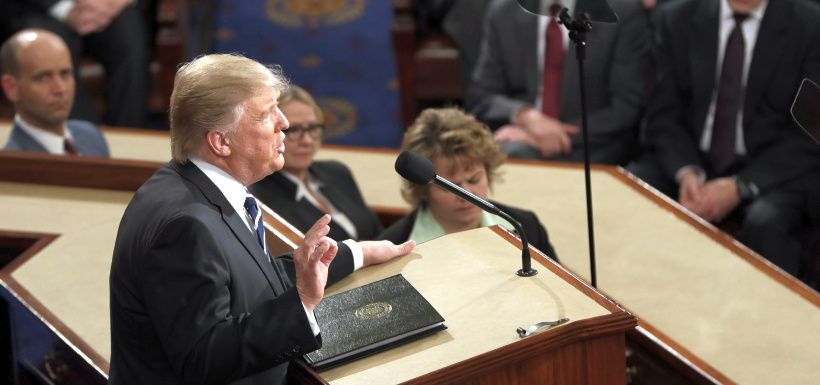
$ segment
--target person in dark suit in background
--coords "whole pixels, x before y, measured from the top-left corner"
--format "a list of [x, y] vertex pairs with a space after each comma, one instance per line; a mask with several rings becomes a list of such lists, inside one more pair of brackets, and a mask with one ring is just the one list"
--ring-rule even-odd
[[789, 273], [797, 275], [801, 262], [801, 247], [791, 234], [801, 224], [810, 206], [820, 206], [820, 198], [808, 196], [808, 185], [820, 166], [820, 157], [811, 141], [792, 120], [788, 110], [803, 77], [820, 80], [820, 7], [803, 0], [680, 0], [661, 7], [658, 14], [660, 77], [650, 108], [647, 127], [648, 155], [629, 167], [631, 171], [657, 188], [676, 198], [680, 204], [708, 221], [717, 222], [732, 214], [741, 221], [738, 239]]
[[[434, 164], [436, 173], [481, 198], [487, 199], [493, 182], [498, 176], [498, 170], [505, 158], [487, 126], [479, 122], [473, 117], [456, 108], [425, 109], [405, 133], [401, 150], [409, 150], [427, 158]], [[401, 243], [409, 239], [421, 243], [443, 235], [497, 224], [513, 232], [514, 227], [504, 219], [484, 211], [476, 206], [437, 186], [431, 185], [419, 186], [404, 180], [402, 191], [403, 198], [413, 206], [413, 211], [386, 229], [378, 238]], [[521, 223], [530, 243], [553, 259], [558, 258], [549, 240], [546, 230], [533, 212], [493, 202], [492, 203]]]
[[[558, 25], [556, 18], [533, 15], [523, 10], [515, 1], [497, 0], [487, 10], [481, 52], [465, 97], [465, 108], [496, 131], [495, 136], [506, 153], [513, 157], [579, 162], [583, 160], [579, 79], [574, 43], [570, 42], [565, 28]], [[592, 23], [592, 32], [588, 34], [585, 65], [589, 136], [591, 160], [596, 163], [625, 164], [635, 151], [638, 127], [645, 103], [647, 88], [645, 78], [649, 62], [649, 42], [645, 12], [640, 2], [632, 0], [609, 0], [620, 19], [617, 24]], [[592, 0], [563, 1], [541, 1], [548, 9], [557, 11], [563, 4], [571, 13], [584, 10]]]
[[108, 146], [98, 129], [89, 122], [68, 119], [75, 95], [75, 81], [70, 54], [67, 47], [60, 37], [48, 31], [36, 29], [27, 29], [13, 35], [5, 41], [0, 49], [0, 68], [2, 87], [6, 96], [13, 103], [15, 111], [14, 124], [4, 150], [45, 152], [56, 154], [83, 155], [105, 157], [109, 156]]
[[77, 90], [77, 99], [71, 117], [116, 126], [145, 127], [147, 123], [147, 106], [150, 81], [149, 67], [153, 44], [151, 27], [155, 16], [156, 0], [4, 0], [5, 13], [9, 23], [8, 30], [15, 31], [26, 28], [42, 28], [60, 35], [70, 49], [75, 70], [75, 77], [79, 78], [79, 61], [85, 54], [100, 62], [105, 70], [105, 111], [102, 121], [86, 90], [81, 85]]
[[452, 39], [458, 49], [462, 65], [462, 72], [463, 84], [467, 85], [478, 58], [481, 45], [483, 26], [481, 22], [484, 18], [488, 6], [492, 0], [417, 0], [415, 6], [418, 22], [419, 32], [422, 36], [435, 30], [440, 30]]
[[254, 184], [250, 189], [256, 197], [301, 231], [305, 231], [319, 218], [326, 213], [331, 214], [330, 232], [328, 236], [334, 240], [355, 239], [374, 239], [383, 229], [378, 217], [368, 208], [350, 171], [343, 163], [336, 161], [315, 161], [314, 157], [321, 144], [324, 121], [322, 111], [307, 91], [292, 84], [279, 98], [280, 108], [290, 123], [290, 128], [285, 131], [285, 164], [283, 170], [273, 174]]
[[109, 384], [284, 384], [289, 362], [321, 346], [321, 341], [313, 310], [321, 301], [325, 287], [362, 266], [383, 262], [412, 251], [413, 241], [397, 246], [387, 241], [336, 242], [328, 237], [330, 217], [324, 214], [306, 233], [303, 243], [291, 254], [273, 259], [267, 251], [263, 223], [256, 199], [245, 188], [283, 167], [284, 133], [289, 124], [276, 102], [286, 83], [280, 71], [238, 55], [206, 55], [184, 65], [178, 70], [170, 105], [170, 116], [173, 160], [159, 169], [136, 193], [123, 214], [115, 243], [110, 275], [111, 353]]

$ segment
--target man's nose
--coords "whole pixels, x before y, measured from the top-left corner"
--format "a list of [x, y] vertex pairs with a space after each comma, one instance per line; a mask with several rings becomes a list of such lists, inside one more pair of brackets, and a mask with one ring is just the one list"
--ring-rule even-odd
[[282, 111], [277, 108], [277, 114], [279, 118], [278, 120], [279, 122], [278, 126], [275, 128], [279, 131], [286, 131], [289, 127], [289, 122], [287, 118]]
[[52, 90], [54, 93], [58, 93], [62, 94], [68, 92], [69, 84], [70, 80], [59, 76], [55, 76], [52, 81]]

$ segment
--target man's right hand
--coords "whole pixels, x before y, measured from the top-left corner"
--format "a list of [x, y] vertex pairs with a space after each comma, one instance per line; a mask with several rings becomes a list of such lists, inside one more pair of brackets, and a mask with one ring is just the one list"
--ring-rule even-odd
[[329, 267], [338, 250], [337, 242], [326, 236], [329, 231], [330, 216], [325, 214], [308, 230], [302, 243], [294, 252], [294, 260], [296, 268], [296, 286], [299, 297], [307, 310], [312, 311], [321, 302], [328, 276]]
[[678, 199], [679, 203], [689, 210], [699, 215], [701, 211], [700, 203], [701, 199], [701, 187], [702, 189], [701, 177], [697, 171], [693, 168], [688, 168], [683, 171], [680, 176], [679, 195]]
[[104, 30], [112, 21], [116, 17], [121, 13], [123, 9], [131, 3], [131, 0], [78, 0], [71, 9], [66, 19], [66, 24], [78, 34], [82, 36]]

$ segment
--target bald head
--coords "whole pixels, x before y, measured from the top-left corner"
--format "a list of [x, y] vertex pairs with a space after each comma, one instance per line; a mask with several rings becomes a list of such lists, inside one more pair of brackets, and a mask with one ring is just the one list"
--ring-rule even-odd
[[52, 32], [40, 29], [25, 29], [16, 33], [7, 39], [0, 48], [0, 73], [19, 76], [21, 63], [20, 54], [22, 50], [29, 51], [34, 50], [38, 51], [42, 50], [46, 50], [54, 52], [64, 52], [70, 59], [70, 54], [66, 45], [60, 37]]
[[36, 29], [25, 29], [13, 35], [0, 48], [0, 63], [2, 70], [0, 81], [4, 92], [15, 108], [15, 112], [26, 122], [36, 127], [61, 134], [64, 124], [70, 113], [73, 104], [75, 89], [75, 83], [70, 52], [61, 38], [52, 32]]

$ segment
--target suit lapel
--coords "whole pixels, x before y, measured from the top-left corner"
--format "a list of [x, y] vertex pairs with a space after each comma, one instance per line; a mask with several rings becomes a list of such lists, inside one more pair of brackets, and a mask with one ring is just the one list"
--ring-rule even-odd
[[789, 37], [786, 32], [789, 26], [789, 22], [792, 18], [793, 9], [790, 2], [780, 1], [769, 1], [759, 30], [752, 57], [747, 79], [746, 96], [744, 103], [744, 121], [750, 121], [748, 114], [752, 113], [762, 95], [765, 85], [775, 69], [783, 50], [791, 46], [788, 41]]
[[[338, 189], [331, 173], [314, 172], [314, 176], [320, 181], [321, 185], [319, 189], [322, 195], [327, 198], [334, 207], [339, 211], [346, 214], [356, 228], [359, 238], [364, 230], [357, 225], [364, 222], [355, 216], [359, 213], [356, 205], [348, 194], [342, 193]], [[337, 224], [334, 226], [345, 238], [352, 238], [350, 234], [342, 227]], [[316, 171], [313, 167], [311, 171]]]
[[[717, 59], [720, 6], [720, 1], [701, 1], [693, 22], [688, 44], [691, 48], [690, 62], [693, 90], [693, 100], [702, 102], [696, 107], [695, 114], [696, 122], [704, 122], [714, 89], [717, 71], [716, 67]], [[698, 137], [702, 136], [703, 124], [696, 124]]]
[[89, 145], [89, 140], [86, 140], [84, 133], [67, 123], [66, 124], [66, 129], [71, 133], [72, 141], [77, 150], [80, 155], [93, 155], [94, 152], [90, 150], [87, 146]]
[[13, 126], [12, 132], [10, 136], [10, 140], [17, 144], [18, 148], [22, 150], [27, 151], [48, 152], [48, 150], [39, 142], [27, 133], [19, 126], [15, 123]]
[[191, 162], [180, 164], [175, 161], [170, 161], [169, 166], [185, 178], [198, 187], [208, 201], [212, 204], [220, 208], [223, 221], [245, 248], [248, 254], [261, 270], [277, 296], [281, 295], [285, 290], [278, 276], [263, 249], [246, 225], [240, 214], [236, 212], [219, 189], [214, 185], [202, 171]]
[[[73, 125], [72, 121], [68, 121], [66, 124], [67, 129], [69, 130], [73, 138], [73, 141], [80, 155], [93, 156], [102, 156], [100, 149], [95, 147], [95, 137], [88, 131]], [[75, 123], [79, 125], [83, 123]]]
[[[537, 39], [538, 35], [538, 18], [522, 10], [516, 4], [516, 8], [519, 12], [516, 13], [516, 18], [510, 20], [517, 20], [516, 24], [520, 30], [516, 36], [521, 36], [523, 41], [520, 42], [521, 46], [528, 48], [520, 50], [525, 79], [526, 83], [531, 91], [528, 91], [534, 96], [533, 101], [538, 97], [538, 86], [541, 80], [539, 73], [538, 62], [538, 50], [537, 52], [538, 43]], [[511, 42], [517, 46], [518, 42]]]
[[340, 183], [332, 172], [324, 172], [320, 165], [315, 164], [311, 166], [310, 171], [313, 175], [321, 184], [319, 190], [330, 202], [330, 203], [340, 211], [346, 213], [351, 213], [355, 211], [355, 206], [347, 194], [339, 193], [339, 189], [335, 187]]

